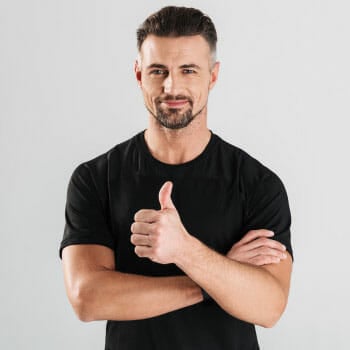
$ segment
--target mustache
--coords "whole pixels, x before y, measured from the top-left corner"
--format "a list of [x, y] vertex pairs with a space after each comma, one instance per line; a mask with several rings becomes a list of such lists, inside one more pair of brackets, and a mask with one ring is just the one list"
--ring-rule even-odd
[[161, 96], [157, 97], [155, 101], [156, 103], [160, 103], [164, 101], [170, 101], [183, 100], [187, 100], [191, 105], [192, 103], [192, 99], [190, 97], [183, 95], [164, 95], [166, 96]]

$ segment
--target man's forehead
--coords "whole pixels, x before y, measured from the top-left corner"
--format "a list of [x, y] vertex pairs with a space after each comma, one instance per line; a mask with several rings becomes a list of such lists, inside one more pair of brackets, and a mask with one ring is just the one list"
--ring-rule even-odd
[[207, 60], [208, 55], [210, 55], [210, 49], [208, 44], [204, 38], [201, 35], [174, 37], [160, 37], [153, 35], [149, 35], [145, 40], [142, 45], [140, 52], [143, 60], [158, 62], [169, 59], [174, 60], [185, 60], [189, 62], [196, 62], [202, 60]]

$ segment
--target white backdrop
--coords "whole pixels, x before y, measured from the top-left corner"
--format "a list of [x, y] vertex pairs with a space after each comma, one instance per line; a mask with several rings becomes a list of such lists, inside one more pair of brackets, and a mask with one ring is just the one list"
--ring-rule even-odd
[[[65, 196], [70, 175], [77, 165], [106, 151], [147, 126], [147, 117], [140, 92], [134, 80], [132, 68], [136, 54], [135, 29], [149, 14], [170, 3], [165, 1], [130, 1], [125, 2], [80, 0], [1, 0], [0, 5], [0, 230], [1, 237], [0, 256], [1, 287], [0, 292], [0, 349], [104, 349], [105, 322], [82, 323], [75, 316], [65, 295], [61, 262], [58, 257], [58, 248], [63, 233]], [[295, 261], [288, 308], [279, 323], [272, 329], [258, 329], [261, 348], [270, 350], [319, 349], [348, 350], [349, 318], [349, 200], [349, 111], [350, 91], [349, 6], [347, 1], [298, 0], [292, 1], [198, 1], [177, 2], [181, 5], [198, 7], [212, 17], [219, 35], [218, 57], [221, 62], [221, 71], [218, 83], [210, 97], [208, 127], [229, 142], [245, 150], [277, 173], [287, 187], [292, 213], [292, 240], [295, 253]]]

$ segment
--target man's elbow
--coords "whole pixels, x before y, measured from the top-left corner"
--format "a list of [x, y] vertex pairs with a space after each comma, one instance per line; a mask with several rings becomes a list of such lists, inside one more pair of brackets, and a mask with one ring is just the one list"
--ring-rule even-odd
[[274, 327], [280, 318], [281, 315], [276, 316], [278, 317], [270, 317], [265, 319], [260, 322], [262, 323], [258, 323], [256, 324], [264, 328], [270, 328]]
[[72, 305], [76, 315], [79, 320], [83, 322], [88, 322], [95, 321], [96, 319], [87, 307], [81, 303], [82, 304], [76, 305], [78, 304]]
[[94, 303], [92, 299], [92, 291], [88, 287], [81, 283], [81, 284], [77, 283], [74, 287], [70, 288], [68, 292], [68, 298], [76, 315], [80, 321], [85, 322], [90, 322], [96, 320], [94, 315], [93, 308]]
[[265, 316], [257, 325], [258, 325], [264, 328], [271, 328], [275, 326], [281, 317], [286, 307], [287, 302], [288, 301], [284, 298], [279, 301], [279, 302], [272, 306], [271, 307], [270, 309], [266, 311]]

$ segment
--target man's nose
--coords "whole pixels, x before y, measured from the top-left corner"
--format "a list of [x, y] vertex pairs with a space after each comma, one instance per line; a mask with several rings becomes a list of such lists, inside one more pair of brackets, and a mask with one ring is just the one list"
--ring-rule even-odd
[[170, 95], [177, 95], [180, 87], [179, 85], [180, 83], [179, 81], [173, 74], [169, 73], [163, 82], [163, 87], [164, 93], [166, 93]]

